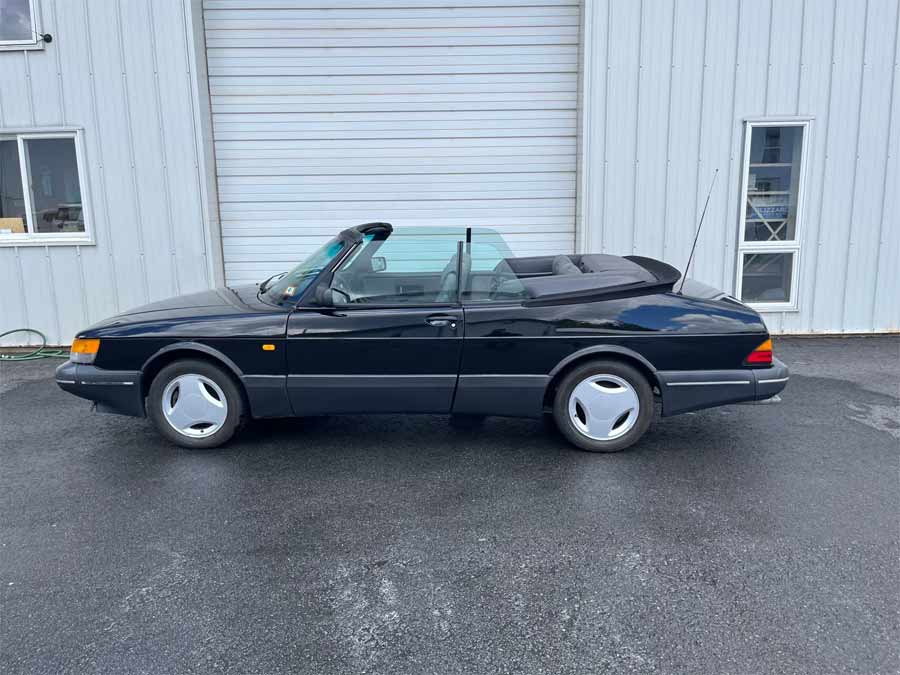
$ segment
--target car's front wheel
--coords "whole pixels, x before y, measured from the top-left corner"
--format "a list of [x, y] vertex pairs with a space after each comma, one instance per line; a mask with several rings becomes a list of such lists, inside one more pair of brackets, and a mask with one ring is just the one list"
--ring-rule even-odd
[[643, 374], [630, 365], [615, 360], [595, 360], [577, 367], [565, 376], [556, 391], [553, 412], [554, 420], [562, 433], [568, 440], [581, 449], [594, 452], [614, 452], [622, 450], [635, 443], [646, 431], [652, 419], [654, 406], [651, 386]]
[[223, 369], [202, 360], [187, 359], [173, 362], [162, 369], [153, 380], [148, 393], [147, 404], [148, 415], [159, 432], [169, 440], [183, 447], [197, 449], [218, 447], [228, 441], [240, 425], [244, 412], [243, 400], [237, 384]]

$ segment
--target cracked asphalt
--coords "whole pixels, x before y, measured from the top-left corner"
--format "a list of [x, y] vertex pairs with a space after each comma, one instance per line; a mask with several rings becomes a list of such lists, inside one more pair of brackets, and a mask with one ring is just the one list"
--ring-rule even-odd
[[481, 429], [457, 430], [443, 417], [338, 417], [252, 424], [225, 450], [194, 452], [168, 446], [144, 420], [90, 413], [88, 403], [59, 391], [51, 379], [57, 361], [0, 365], [0, 669], [4, 673], [684, 673], [896, 673], [900, 667], [900, 337], [776, 339], [776, 352], [794, 372], [780, 403], [731, 406], [657, 421], [639, 446], [618, 455], [593, 455], [575, 451], [539, 421], [490, 418]]

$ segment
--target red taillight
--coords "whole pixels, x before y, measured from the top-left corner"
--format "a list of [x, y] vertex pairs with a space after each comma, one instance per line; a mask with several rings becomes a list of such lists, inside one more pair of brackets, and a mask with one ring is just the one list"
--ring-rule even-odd
[[745, 365], [771, 365], [773, 361], [773, 347], [771, 339], [767, 339], [753, 350], [747, 357], [745, 360]]

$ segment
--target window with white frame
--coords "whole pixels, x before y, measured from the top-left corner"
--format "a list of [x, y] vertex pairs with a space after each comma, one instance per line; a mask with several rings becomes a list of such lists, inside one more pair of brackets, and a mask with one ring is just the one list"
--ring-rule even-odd
[[37, 19], [35, 0], [0, 0], [0, 47], [10, 47], [34, 45], [38, 43], [39, 37], [36, 23]]
[[84, 184], [80, 133], [76, 132], [4, 134], [0, 131], [0, 244], [90, 243], [90, 225], [82, 189]]
[[797, 309], [797, 273], [799, 268], [800, 238], [809, 126], [809, 120], [767, 120], [747, 122], [745, 141], [736, 286], [736, 295], [743, 301], [759, 309], [779, 311]]

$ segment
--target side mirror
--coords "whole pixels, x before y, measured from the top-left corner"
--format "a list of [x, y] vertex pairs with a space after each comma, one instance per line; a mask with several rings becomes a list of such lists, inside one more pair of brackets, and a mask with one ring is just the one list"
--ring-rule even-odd
[[371, 267], [373, 272], [379, 272], [383, 271], [387, 268], [386, 259], [383, 257], [377, 256], [371, 258]]

